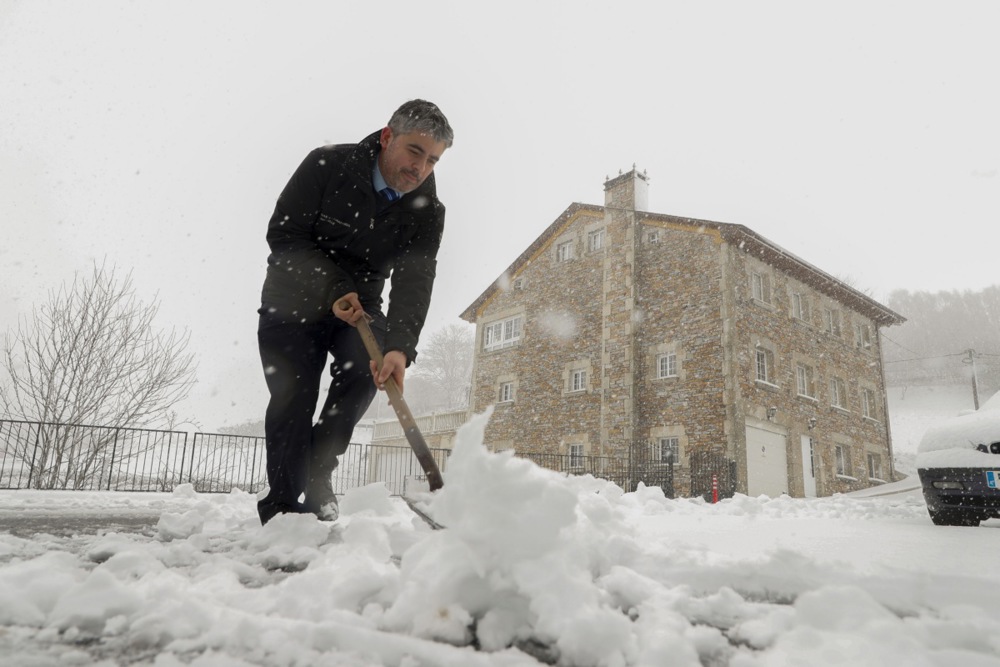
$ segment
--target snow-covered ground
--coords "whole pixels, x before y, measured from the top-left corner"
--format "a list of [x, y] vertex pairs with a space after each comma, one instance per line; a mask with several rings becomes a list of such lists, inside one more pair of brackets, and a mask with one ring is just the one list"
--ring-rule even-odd
[[[378, 484], [351, 491], [342, 500], [343, 517], [334, 525], [306, 516], [284, 516], [260, 528], [250, 494], [206, 495], [183, 488], [172, 494], [0, 492], [0, 665], [274, 665], [417, 666], [624, 665], [811, 665], [1000, 665], [1000, 568], [995, 567], [1000, 521], [987, 521], [979, 528], [934, 527], [912, 480], [872, 493], [808, 500], [741, 496], [712, 505], [699, 500], [668, 500], [654, 487], [628, 493], [593, 478], [568, 478], [482, 447], [482, 417], [460, 433], [443, 489], [425, 503], [447, 530], [432, 531]], [[956, 413], [940, 395], [912, 391], [892, 404], [894, 437], [901, 462], [913, 455], [925, 422]], [[26, 531], [22, 526], [105, 514], [117, 518], [113, 528], [93, 534]], [[154, 526], [144, 533], [126, 529], [146, 516]]]

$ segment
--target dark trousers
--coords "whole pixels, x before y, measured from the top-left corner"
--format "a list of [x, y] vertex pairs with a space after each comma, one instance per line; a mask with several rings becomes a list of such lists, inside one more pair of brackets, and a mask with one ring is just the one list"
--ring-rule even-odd
[[[356, 425], [370, 405], [377, 391], [370, 373], [369, 356], [356, 329], [333, 316], [316, 323], [291, 322], [261, 311], [258, 332], [260, 355], [270, 396], [265, 418], [265, 427], [269, 494], [257, 504], [261, 519], [265, 522], [277, 513], [313, 511], [317, 508], [302, 505], [297, 498], [305, 491], [308, 504], [310, 485], [315, 489], [329, 488], [331, 475], [338, 462], [337, 458], [346, 451]], [[329, 355], [334, 356], [330, 366], [331, 382], [323, 408], [313, 424], [320, 391], [320, 380]], [[384, 342], [386, 323], [382, 313], [375, 313], [370, 325], [380, 345]]]

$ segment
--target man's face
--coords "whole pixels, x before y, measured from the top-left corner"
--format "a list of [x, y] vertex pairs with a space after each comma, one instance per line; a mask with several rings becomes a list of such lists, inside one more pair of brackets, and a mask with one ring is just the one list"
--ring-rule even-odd
[[432, 136], [419, 133], [395, 134], [387, 127], [382, 130], [380, 138], [382, 149], [379, 155], [379, 169], [387, 184], [394, 189], [403, 193], [411, 192], [421, 185], [431, 173], [446, 148], [445, 143], [435, 140]]

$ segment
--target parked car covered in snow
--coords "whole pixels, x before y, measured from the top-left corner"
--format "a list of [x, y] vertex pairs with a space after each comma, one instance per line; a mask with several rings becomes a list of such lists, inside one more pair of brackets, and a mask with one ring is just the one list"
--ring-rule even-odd
[[937, 525], [962, 526], [978, 526], [982, 520], [1000, 516], [1000, 391], [976, 411], [951, 418], [929, 428], [919, 444], [916, 463], [930, 518]]

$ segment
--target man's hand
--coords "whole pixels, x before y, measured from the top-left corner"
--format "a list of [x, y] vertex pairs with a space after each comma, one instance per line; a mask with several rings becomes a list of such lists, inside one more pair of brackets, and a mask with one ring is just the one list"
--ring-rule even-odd
[[358, 320], [366, 315], [361, 305], [356, 292], [350, 292], [336, 300], [332, 308], [334, 316], [355, 327]]
[[406, 366], [407, 358], [403, 352], [397, 350], [393, 350], [385, 353], [381, 370], [378, 369], [376, 364], [373, 360], [370, 365], [374, 381], [379, 390], [384, 390], [384, 385], [388, 378], [391, 376], [402, 394], [403, 388], [403, 382]]

